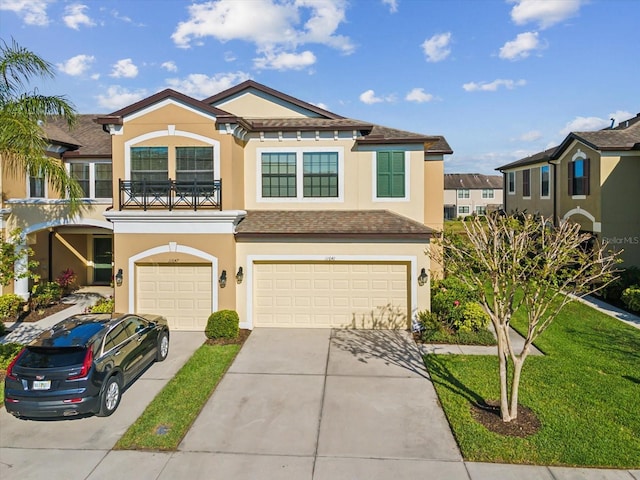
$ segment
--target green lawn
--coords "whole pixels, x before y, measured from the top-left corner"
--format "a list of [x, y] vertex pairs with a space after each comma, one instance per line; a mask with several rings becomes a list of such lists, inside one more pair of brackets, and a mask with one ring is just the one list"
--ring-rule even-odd
[[[491, 432], [471, 418], [470, 404], [482, 399], [497, 400], [499, 396], [497, 357], [426, 355], [425, 360], [446, 414], [465, 459], [472, 461], [621, 468], [640, 468], [640, 331], [577, 302], [568, 306], [535, 344], [547, 355], [543, 357], [529, 357], [525, 362], [520, 390], [520, 403], [532, 409], [541, 420], [542, 428], [535, 434], [526, 438], [505, 437]], [[514, 319], [515, 328], [523, 328], [522, 319]]]
[[141, 449], [172, 450], [176, 448], [188, 430], [240, 349], [240, 345], [206, 345], [202, 345], [148, 406], [143, 413], [116, 444], [115, 449]]

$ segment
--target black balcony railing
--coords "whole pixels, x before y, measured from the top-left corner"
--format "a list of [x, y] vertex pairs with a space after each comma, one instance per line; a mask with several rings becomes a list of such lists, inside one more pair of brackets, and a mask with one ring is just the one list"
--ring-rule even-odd
[[178, 181], [169, 179], [165, 181], [150, 181], [142, 180], [138, 181], [124, 180], [119, 179], [119, 209], [166, 209], [170, 210], [177, 209], [215, 209], [222, 210], [221, 199], [221, 180], [209, 181]]

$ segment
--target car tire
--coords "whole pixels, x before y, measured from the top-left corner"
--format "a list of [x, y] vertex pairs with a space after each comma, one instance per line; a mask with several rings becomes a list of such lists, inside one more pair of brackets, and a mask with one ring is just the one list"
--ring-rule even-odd
[[104, 388], [100, 397], [100, 407], [97, 416], [106, 417], [114, 413], [120, 402], [122, 393], [120, 379], [114, 375], [107, 379]]
[[164, 361], [167, 357], [169, 352], [169, 337], [166, 332], [162, 332], [159, 337], [158, 340], [156, 356], [156, 361], [160, 362]]

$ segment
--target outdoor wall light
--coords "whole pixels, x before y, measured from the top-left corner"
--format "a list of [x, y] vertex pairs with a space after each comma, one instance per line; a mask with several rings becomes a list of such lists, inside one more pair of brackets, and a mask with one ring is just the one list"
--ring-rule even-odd
[[244, 277], [243, 268], [244, 267], [240, 266], [236, 275], [236, 278], [237, 284], [241, 284], [243, 280]]
[[117, 287], [122, 286], [123, 280], [123, 271], [120, 267], [117, 272], [115, 276], [115, 281]]
[[222, 272], [219, 278], [219, 282], [220, 288], [225, 288], [227, 281], [227, 274], [226, 270], [222, 270]]
[[428, 277], [425, 268], [422, 268], [421, 271], [420, 275], [418, 277], [418, 285], [420, 286], [424, 286], [427, 281]]

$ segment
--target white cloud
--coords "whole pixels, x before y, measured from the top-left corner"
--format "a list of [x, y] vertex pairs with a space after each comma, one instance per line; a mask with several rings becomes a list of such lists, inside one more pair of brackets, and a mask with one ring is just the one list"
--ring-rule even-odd
[[433, 94], [425, 93], [423, 88], [414, 88], [406, 95], [405, 100], [414, 102], [419, 103], [431, 102], [434, 98]]
[[65, 7], [65, 14], [63, 17], [64, 23], [70, 28], [77, 30], [79, 30], [80, 25], [90, 26], [94, 26], [95, 22], [84, 12], [90, 8], [86, 5], [78, 4], [72, 4]]
[[497, 91], [499, 87], [503, 87], [509, 89], [514, 89], [514, 88], [526, 85], [526, 81], [522, 79], [517, 81], [509, 79], [497, 79], [492, 82], [488, 83], [482, 82], [470, 82], [463, 85], [463, 89], [468, 92], [481, 91]]
[[133, 63], [132, 59], [128, 58], [120, 60], [115, 64], [113, 65], [113, 69], [110, 76], [116, 78], [135, 78], [138, 74], [138, 67]]
[[147, 91], [143, 89], [132, 91], [120, 86], [109, 86], [106, 93], [97, 96], [98, 104], [100, 106], [111, 111], [114, 111], [143, 99], [147, 96]]
[[542, 134], [540, 131], [536, 130], [532, 130], [527, 132], [526, 132], [519, 136], [518, 140], [526, 142], [532, 142], [538, 140], [542, 138]]
[[162, 68], [170, 72], [176, 72], [178, 71], [178, 67], [176, 66], [175, 62], [171, 61], [166, 61], [161, 64], [161, 68]]
[[0, 10], [11, 11], [15, 13], [28, 25], [41, 26], [45, 26], [49, 24], [49, 19], [47, 13], [47, 6], [54, 1], [52, 0], [2, 0], [0, 3]]
[[591, 131], [603, 129], [611, 126], [612, 122], [611, 119], [614, 119], [614, 127], [620, 122], [633, 117], [634, 115], [629, 112], [619, 110], [609, 114], [606, 118], [596, 117], [595, 116], [587, 117], [578, 116], [566, 124], [564, 128], [560, 132], [561, 135], [565, 136], [572, 132]]
[[506, 42], [504, 46], [500, 49], [499, 56], [500, 58], [510, 60], [517, 60], [527, 58], [532, 50], [535, 50], [540, 48], [538, 37], [538, 32], [527, 32], [516, 35], [518, 36], [514, 40]]
[[[188, 6], [189, 19], [179, 23], [172, 36], [173, 40], [178, 47], [189, 48], [192, 42], [208, 37], [212, 37], [222, 42], [233, 40], [242, 40], [256, 44], [258, 52], [262, 52], [276, 49], [294, 49], [301, 45], [309, 43], [323, 44], [350, 54], [355, 48], [348, 37], [336, 34], [336, 30], [345, 20], [346, 0], [298, 0], [294, 2], [276, 2], [276, 0], [255, 0], [251, 2], [228, 0], [218, 0]], [[301, 26], [301, 18], [307, 18], [306, 22]]]
[[513, 3], [516, 3], [511, 12], [511, 18], [518, 26], [532, 22], [538, 24], [542, 30], [563, 21], [577, 14], [582, 4], [584, 4], [586, 0], [508, 0]]
[[361, 94], [359, 97], [360, 101], [366, 104], [371, 104], [380, 103], [384, 101], [384, 99], [379, 97], [376, 97], [375, 94], [374, 90], [370, 89]]
[[398, 0], [382, 0], [383, 4], [388, 5], [391, 13], [396, 13], [398, 10]]
[[180, 79], [176, 78], [166, 80], [168, 86], [187, 95], [197, 98], [206, 98], [242, 82], [250, 79], [250, 75], [244, 72], [239, 71], [230, 73], [217, 74], [210, 77], [204, 74], [189, 74], [186, 78]]
[[78, 76], [83, 74], [90, 68], [92, 63], [95, 61], [95, 57], [90, 55], [81, 54], [68, 59], [65, 63], [57, 64], [57, 68], [62, 72], [68, 75], [74, 76]]
[[423, 42], [422, 46], [428, 62], [438, 62], [447, 58], [451, 52], [450, 45], [451, 39], [451, 35], [450, 31], [445, 33], [437, 34], [428, 39]]
[[237, 58], [233, 52], [231, 51], [225, 51], [224, 54], [224, 60], [227, 62], [232, 62], [236, 60]]
[[316, 56], [309, 50], [299, 53], [286, 53], [288, 52], [275, 53], [271, 51], [263, 53], [263, 56], [254, 59], [254, 66], [258, 69], [270, 69], [283, 71], [286, 70], [300, 70], [313, 65], [316, 61]]

